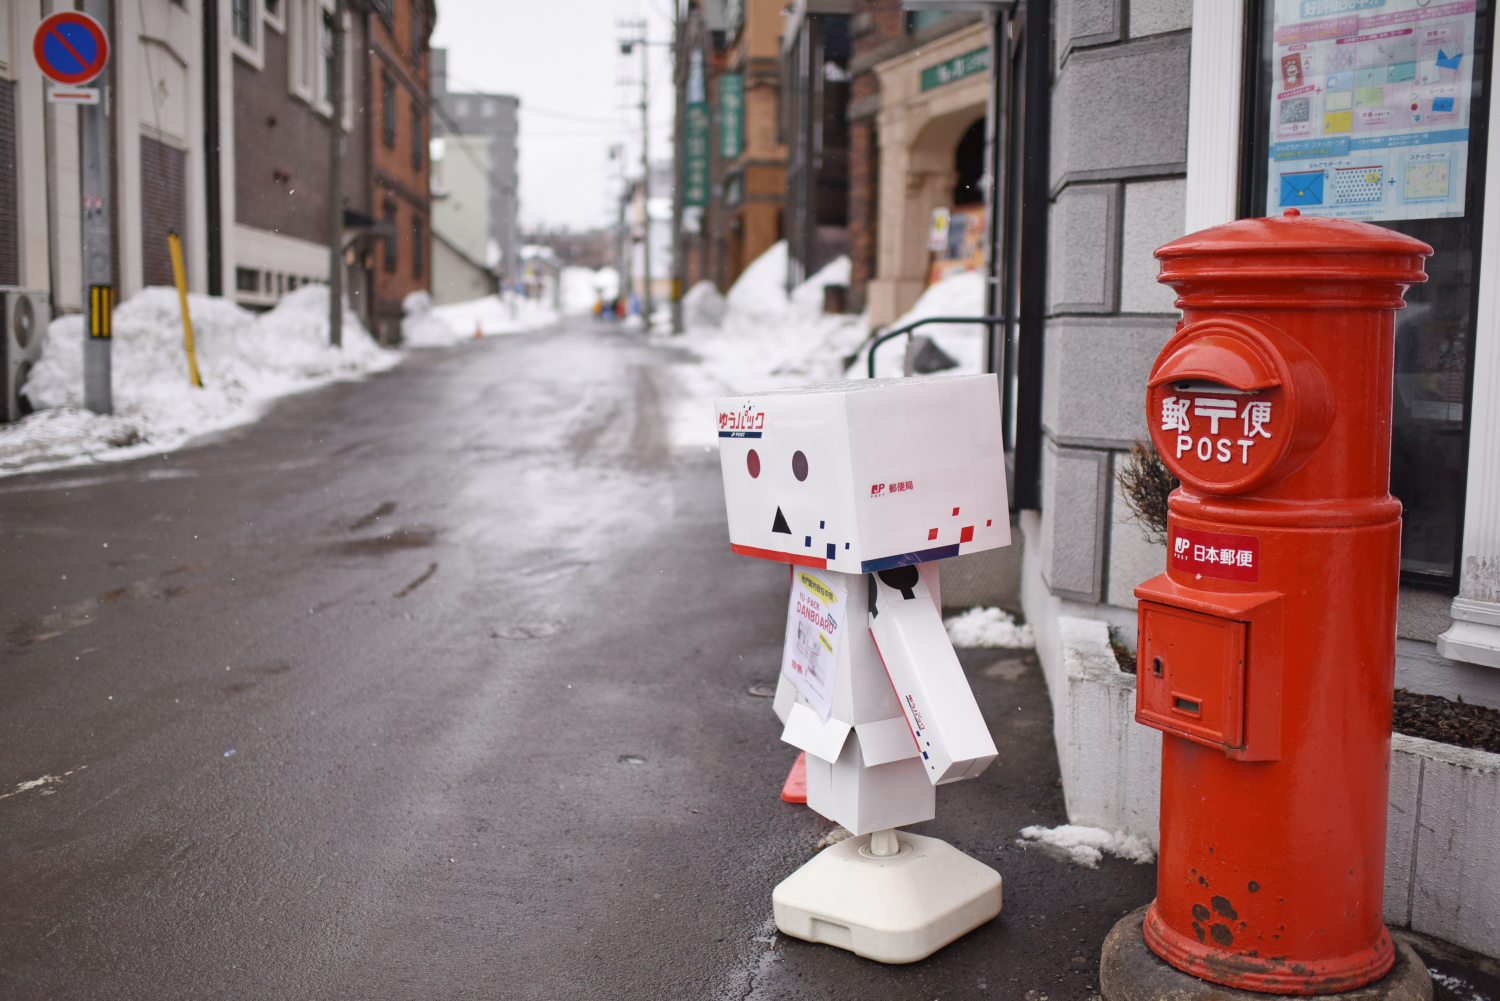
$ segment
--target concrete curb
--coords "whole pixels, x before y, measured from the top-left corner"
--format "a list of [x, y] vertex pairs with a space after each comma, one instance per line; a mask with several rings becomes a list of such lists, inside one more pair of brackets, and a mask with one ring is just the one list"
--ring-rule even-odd
[[[1384, 903], [1384, 921], [1500, 959], [1500, 754], [1464, 749], [1402, 734], [1393, 734]], [[1057, 647], [1038, 641], [1040, 657], [1060, 656], [1062, 664], [1045, 665], [1053, 709], [1069, 822], [1137, 835], [1158, 845], [1161, 734], [1134, 722], [1135, 677], [1119, 671], [1111, 649], [1107, 625], [1099, 620], [1058, 616]]]

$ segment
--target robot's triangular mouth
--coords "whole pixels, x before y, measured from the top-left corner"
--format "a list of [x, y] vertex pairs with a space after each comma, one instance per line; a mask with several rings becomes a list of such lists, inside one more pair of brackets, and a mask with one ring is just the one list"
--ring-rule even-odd
[[786, 534], [791, 535], [792, 533], [782, 511], [778, 506], [771, 531], [774, 533]]

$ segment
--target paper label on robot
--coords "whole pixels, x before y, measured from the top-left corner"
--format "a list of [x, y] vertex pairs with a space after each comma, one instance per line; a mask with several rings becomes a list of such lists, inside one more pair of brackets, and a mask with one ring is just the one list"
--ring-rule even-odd
[[1201, 577], [1207, 577], [1256, 583], [1259, 578], [1260, 557], [1258, 537], [1204, 532], [1173, 525], [1169, 541], [1169, 556], [1172, 568]]
[[824, 723], [828, 719], [838, 667], [839, 643], [848, 606], [846, 591], [824, 575], [812, 570], [798, 569], [794, 576], [782, 668], [782, 672], [810, 703]]

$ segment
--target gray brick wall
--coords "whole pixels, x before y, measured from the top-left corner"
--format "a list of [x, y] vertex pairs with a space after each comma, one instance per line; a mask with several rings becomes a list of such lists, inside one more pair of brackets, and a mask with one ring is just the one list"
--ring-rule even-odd
[[1037, 547], [1042, 578], [1052, 593], [1076, 601], [1132, 607], [1134, 585], [1161, 570], [1163, 547], [1148, 543], [1122, 503], [1115, 478], [1124, 450], [1145, 433], [1144, 391], [1151, 365], [1175, 327], [1172, 291], [1157, 284], [1153, 249], [1181, 235], [1184, 215], [1191, 0], [1057, 0], [1052, 135], [1048, 317], [1044, 348], [1042, 509]]

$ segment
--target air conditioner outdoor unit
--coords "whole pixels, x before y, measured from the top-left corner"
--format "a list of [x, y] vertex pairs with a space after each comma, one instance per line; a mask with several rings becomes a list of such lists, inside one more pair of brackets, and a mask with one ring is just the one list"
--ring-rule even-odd
[[3, 376], [4, 397], [0, 401], [0, 421], [17, 421], [32, 411], [32, 405], [21, 392], [32, 366], [40, 357], [45, 333], [51, 317], [47, 292], [0, 286], [0, 372]]

